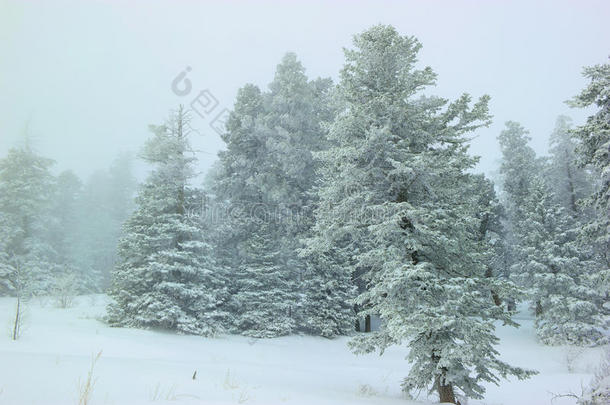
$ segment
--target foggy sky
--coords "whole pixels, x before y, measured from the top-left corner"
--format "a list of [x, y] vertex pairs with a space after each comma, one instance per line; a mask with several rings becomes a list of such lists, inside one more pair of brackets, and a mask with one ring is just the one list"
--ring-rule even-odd
[[[285, 51], [295, 51], [312, 78], [319, 76], [337, 78], [344, 61], [342, 47], [350, 47], [352, 36], [377, 23], [393, 24], [401, 34], [416, 36], [424, 46], [419, 58], [421, 67], [430, 65], [439, 75], [438, 86], [429, 92], [453, 99], [467, 91], [475, 97], [490, 93], [494, 125], [478, 131], [470, 151], [483, 157], [478, 169], [489, 173], [495, 169], [499, 153], [496, 138], [506, 120], [517, 120], [530, 130], [536, 152], [544, 154], [557, 114], [573, 116], [576, 124], [584, 122], [585, 112], [571, 109], [563, 103], [586, 85], [581, 75], [582, 66], [607, 62], [610, 51], [610, 1], [326, 1], [242, 2], [147, 1], [116, 2], [102, 1], [0, 1], [0, 158], [15, 144], [27, 126], [38, 152], [57, 160], [56, 170], [73, 169], [84, 178], [96, 169], [106, 168], [117, 153], [124, 151], [138, 152], [148, 135], [148, 124], [161, 124], [170, 109], [190, 104], [200, 91], [207, 90], [220, 102], [214, 112], [232, 108], [237, 89], [250, 81], [265, 89]], [[209, 125], [211, 117], [194, 116], [192, 125], [201, 133], [192, 135], [202, 170], [209, 167], [223, 143]], [[171, 91], [171, 81], [188, 66], [192, 92], [182, 98]]]

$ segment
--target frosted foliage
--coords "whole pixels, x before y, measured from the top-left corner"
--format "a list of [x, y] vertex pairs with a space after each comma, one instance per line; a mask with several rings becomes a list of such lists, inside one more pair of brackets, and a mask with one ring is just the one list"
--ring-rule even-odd
[[116, 302], [109, 306], [108, 322], [113, 326], [156, 327], [176, 330], [183, 333], [210, 335], [222, 330], [224, 314], [220, 309], [222, 303], [226, 298], [225, 278], [215, 265], [211, 255], [211, 249], [199, 222], [192, 220], [187, 214], [190, 207], [199, 202], [198, 192], [190, 187], [188, 181], [193, 176], [192, 167], [193, 158], [190, 153], [188, 141], [188, 117], [179, 109], [164, 126], [152, 127], [153, 137], [146, 145], [142, 154], [143, 158], [155, 167], [138, 194], [136, 211], [125, 224], [125, 234], [119, 245], [119, 262], [113, 274], [111, 294]]
[[219, 155], [220, 160], [211, 185], [217, 204], [236, 214], [221, 223], [217, 230], [216, 250], [219, 263], [235, 269], [230, 286], [232, 296], [228, 305], [234, 316], [233, 323], [236, 331], [245, 335], [265, 337], [283, 335], [299, 330], [327, 336], [346, 332], [353, 322], [332, 325], [336, 317], [349, 317], [339, 312], [332, 314], [330, 310], [342, 310], [349, 315], [352, 308], [342, 303], [348, 298], [340, 295], [335, 298], [344, 301], [319, 300], [320, 284], [333, 284], [332, 275], [313, 265], [313, 261], [298, 255], [302, 239], [309, 234], [311, 226], [311, 210], [318, 198], [313, 191], [317, 168], [312, 154], [324, 148], [326, 143], [324, 123], [332, 118], [329, 79], [308, 80], [303, 67], [294, 54], [289, 53], [282, 59], [267, 92], [263, 92], [254, 85], [247, 85], [240, 89], [223, 138], [227, 146]]
[[477, 161], [467, 154], [467, 134], [489, 122], [486, 95], [472, 105], [470, 96], [464, 95], [454, 102], [417, 93], [434, 83], [436, 77], [430, 68], [415, 69], [416, 56], [421, 46], [413, 37], [401, 37], [391, 26], [376, 26], [355, 37], [354, 48], [347, 51], [338, 91], [345, 105], [329, 130], [330, 149], [317, 154], [322, 163], [323, 185], [319, 190], [320, 202], [316, 210], [315, 236], [307, 241], [307, 249], [328, 261], [344, 281], [353, 276], [363, 280], [357, 302], [362, 314], [378, 314], [384, 323], [379, 331], [357, 336], [350, 344], [356, 352], [382, 351], [392, 344], [405, 343], [410, 347], [409, 359], [412, 368], [403, 385], [405, 391], [428, 389], [439, 391], [442, 400], [454, 399], [454, 387], [472, 398], [482, 398], [482, 381], [497, 382], [500, 376], [514, 375], [524, 379], [530, 372], [504, 364], [497, 357], [493, 321], [500, 319], [510, 324], [510, 314], [494, 304], [490, 290], [507, 291], [515, 288], [509, 281], [486, 277], [485, 259], [489, 245], [480, 241], [480, 221], [474, 208], [473, 177], [466, 173]]

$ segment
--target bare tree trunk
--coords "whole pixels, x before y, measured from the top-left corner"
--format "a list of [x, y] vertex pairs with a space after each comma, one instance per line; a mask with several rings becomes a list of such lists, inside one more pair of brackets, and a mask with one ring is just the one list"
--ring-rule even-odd
[[[495, 305], [497, 306], [501, 306], [502, 302], [496, 291], [492, 290], [491, 291], [491, 295]], [[488, 266], [486, 270], [485, 275], [486, 278], [490, 278], [493, 277], [492, 269]]]
[[[450, 403], [460, 405], [459, 401], [456, 401], [454, 392], [452, 384], [446, 381], [446, 376], [448, 369], [444, 367], [441, 368], [442, 374], [437, 376], [434, 384], [436, 388], [439, 395], [439, 402], [444, 403]], [[438, 355], [432, 354], [431, 361], [432, 359], [433, 364], [437, 365], [441, 359]], [[437, 350], [432, 350], [434, 354]]]
[[12, 339], [16, 341], [19, 336], [19, 332], [20, 324], [21, 321], [20, 318], [21, 314], [21, 310], [20, 305], [21, 305], [21, 301], [19, 293], [18, 292], [17, 299], [17, 304], [15, 318], [13, 330]]
[[535, 313], [536, 317], [542, 315], [543, 311], [543, 309], [540, 301], [538, 300], [537, 299], [535, 309]]
[[365, 318], [365, 332], [371, 332], [371, 319], [370, 315], [366, 315]]
[[496, 292], [492, 290], [491, 292], [493, 301], [496, 306], [500, 306], [502, 305], [502, 301], [501, 300]]
[[510, 311], [514, 311], [516, 308], [516, 303], [514, 299], [511, 298], [507, 300], [507, 310]]
[[459, 405], [459, 402], [456, 401], [453, 389], [452, 384], [445, 384], [442, 382], [440, 377], [437, 381], [437, 389], [439, 396], [439, 401], [442, 403], [451, 403]]
[[576, 203], [576, 195], [574, 185], [570, 168], [570, 163], [568, 151], [564, 150], [566, 161], [566, 169], [568, 180], [568, 186], [570, 197], [570, 207], [574, 213], [578, 213], [578, 209]]
[[17, 302], [14, 322], [11, 336], [13, 341], [20, 338], [22, 326], [24, 322], [23, 313], [25, 309], [24, 307], [27, 302], [27, 284], [24, 272], [24, 270], [18, 260], [14, 265], [14, 270], [10, 276], [11, 277], [11, 281], [15, 290]]

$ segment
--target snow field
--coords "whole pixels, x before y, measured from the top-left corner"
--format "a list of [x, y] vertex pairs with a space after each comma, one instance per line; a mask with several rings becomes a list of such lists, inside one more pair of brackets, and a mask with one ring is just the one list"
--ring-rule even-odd
[[[400, 382], [410, 367], [404, 359], [406, 348], [392, 347], [382, 356], [375, 355], [355, 356], [347, 347], [348, 337], [331, 340], [317, 337], [293, 336], [271, 339], [252, 339], [239, 336], [223, 336], [212, 338], [173, 334], [161, 331], [110, 328], [98, 320], [104, 315], [107, 298], [103, 295], [77, 297], [74, 307], [66, 309], [55, 308], [51, 299], [34, 299], [28, 305], [25, 330], [21, 339], [13, 342], [9, 336], [10, 323], [15, 301], [11, 298], [0, 298], [0, 324], [3, 328], [0, 338], [0, 404], [78, 404], [79, 381], [84, 383], [93, 356], [101, 350], [102, 354], [94, 369], [95, 384], [90, 404], [139, 404], [162, 403], [199, 404], [395, 404], [411, 405], [419, 402], [405, 400], [400, 391]], [[467, 402], [479, 405], [521, 404], [530, 405], [551, 404], [552, 395], [570, 392], [580, 393], [581, 386], [587, 386], [602, 353], [602, 348], [576, 350], [563, 347], [547, 347], [536, 342], [531, 318], [522, 314], [520, 318], [521, 328], [498, 327], [501, 358], [511, 364], [539, 370], [540, 374], [526, 381], [504, 381], [500, 387], [489, 386], [485, 400]], [[575, 404], [574, 398], [557, 398], [552, 405]], [[419, 400], [426, 401], [426, 393], [421, 393]], [[569, 373], [567, 357], [572, 357]], [[196, 380], [191, 379], [197, 369]]]

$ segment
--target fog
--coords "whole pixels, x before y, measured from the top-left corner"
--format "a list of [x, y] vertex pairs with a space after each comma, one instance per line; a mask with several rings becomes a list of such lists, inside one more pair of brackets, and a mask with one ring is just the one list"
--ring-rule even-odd
[[[499, 152], [496, 137], [506, 120], [517, 120], [530, 130], [536, 152], [543, 154], [557, 114], [567, 114], [580, 124], [587, 113], [570, 109], [564, 102], [586, 85], [580, 74], [583, 66], [606, 62], [608, 56], [610, 5], [607, 1], [575, 1], [515, 2], [460, 1], [426, 2], [422, 1], [246, 2], [228, 1], [196, 2], [144, 1], [120, 2], [28, 2], [0, 1], [0, 157], [28, 131], [38, 152], [57, 160], [56, 170], [72, 169], [84, 178], [94, 170], [107, 167], [114, 156], [121, 151], [137, 152], [149, 134], [147, 124], [161, 123], [171, 108], [190, 103], [199, 92], [206, 89], [218, 100], [218, 110], [232, 108], [237, 89], [250, 81], [265, 89], [285, 51], [295, 51], [310, 75], [337, 78], [343, 63], [342, 47], [350, 47], [353, 35], [376, 23], [393, 24], [402, 34], [415, 35], [423, 44], [419, 64], [431, 66], [439, 75], [436, 94], [453, 99], [464, 91], [476, 96], [490, 93], [493, 125], [477, 132], [471, 151], [482, 156], [479, 169], [490, 174], [495, 168]], [[196, 116], [191, 125], [201, 133], [193, 137], [202, 171], [210, 166], [223, 143], [206, 119]], [[190, 66], [191, 94], [180, 97], [170, 90], [173, 79]]]

